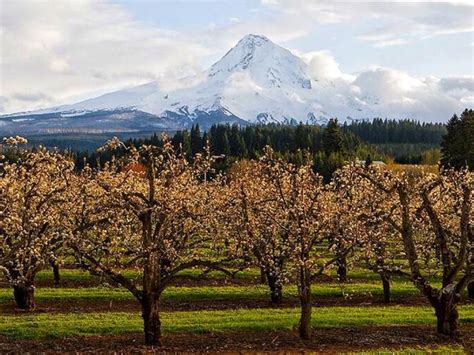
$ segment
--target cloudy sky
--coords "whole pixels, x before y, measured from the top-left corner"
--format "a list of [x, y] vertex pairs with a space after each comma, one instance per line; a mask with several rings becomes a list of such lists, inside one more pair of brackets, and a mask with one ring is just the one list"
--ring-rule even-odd
[[416, 98], [425, 105], [448, 101], [455, 106], [474, 106], [474, 1], [427, 2], [335, 1], [287, 0], [68, 0], [0, 0], [0, 113], [18, 112], [74, 102], [114, 90], [155, 80], [164, 85], [182, 77], [198, 73], [217, 60], [244, 35], [249, 33], [262, 34], [304, 58], [313, 68], [316, 75], [352, 80], [370, 90], [387, 95], [416, 91]]

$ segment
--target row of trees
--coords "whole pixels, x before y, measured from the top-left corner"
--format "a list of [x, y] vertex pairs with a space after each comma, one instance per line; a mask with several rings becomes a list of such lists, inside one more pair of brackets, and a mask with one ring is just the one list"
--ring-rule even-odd
[[397, 143], [420, 144], [428, 144], [439, 145], [443, 137], [446, 133], [446, 125], [442, 123], [422, 123], [418, 121], [406, 119], [402, 120], [386, 119], [377, 118], [370, 121], [366, 120], [362, 121], [356, 121], [343, 125], [344, 130], [352, 132], [366, 142], [376, 144], [392, 144]]
[[[229, 268], [258, 265], [266, 275], [272, 302], [280, 302], [284, 285], [289, 282], [297, 283], [301, 308], [299, 334], [304, 339], [311, 337], [311, 288], [316, 276], [336, 264], [342, 278], [349, 255], [363, 261], [369, 269], [381, 275], [384, 288], [389, 288], [389, 278], [394, 274], [407, 276], [434, 307], [438, 322], [437, 329], [440, 334], [454, 335], [457, 331], [458, 317], [457, 308], [462, 290], [473, 280], [474, 252], [472, 197], [474, 174], [467, 171], [447, 171], [439, 175], [423, 173], [409, 174], [351, 164], [338, 171], [329, 183], [324, 183], [307, 155], [300, 166], [279, 158], [268, 145], [259, 160], [236, 162], [226, 175], [216, 173], [213, 167], [222, 156], [211, 156], [208, 146], [191, 160], [164, 137], [162, 145], [127, 146], [115, 138], [107, 143], [101, 150], [122, 150], [126, 154], [95, 169], [87, 167], [77, 172], [71, 157], [43, 149], [28, 151], [15, 148], [19, 161], [3, 163], [0, 184], [0, 269], [12, 286], [18, 306], [27, 309], [34, 308], [34, 276], [47, 264], [72, 253], [79, 267], [107, 277], [130, 291], [141, 305], [146, 344], [161, 344], [160, 296], [181, 270], [198, 267], [228, 272]], [[442, 285], [438, 289], [430, 283], [432, 274], [442, 276]], [[132, 267], [140, 271], [138, 279], [127, 278], [125, 271]], [[4, 141], [11, 147], [25, 142], [18, 136]], [[323, 257], [329, 252], [334, 256], [330, 261]], [[401, 264], [396, 262], [400, 257], [406, 261]]]
[[[378, 154], [376, 150], [364, 143], [352, 133], [343, 130], [336, 119], [329, 121], [325, 127], [299, 124], [294, 126], [286, 125], [257, 125], [241, 127], [237, 125], [214, 125], [207, 131], [202, 133], [198, 125], [192, 127], [190, 131], [186, 130], [176, 132], [171, 138], [170, 141], [174, 148], [180, 150], [190, 159], [197, 154], [203, 154], [208, 141], [210, 150], [213, 155], [222, 155], [226, 158], [220, 160], [215, 164], [215, 168], [220, 171], [227, 171], [235, 161], [243, 159], [259, 159], [265, 146], [270, 146], [274, 149], [276, 157], [280, 157], [297, 165], [301, 165], [309, 156], [313, 163], [313, 169], [321, 175], [328, 181], [335, 170], [341, 167], [345, 161], [358, 157], [365, 160], [369, 156], [373, 159], [381, 159], [382, 155]], [[91, 154], [85, 152], [76, 154], [76, 164], [80, 170], [86, 164], [96, 167], [99, 162], [103, 163], [110, 160], [113, 156], [124, 156], [127, 152], [122, 148], [115, 152], [95, 152]], [[148, 139], [132, 139], [125, 142], [126, 146], [135, 146], [148, 145], [160, 147], [164, 144], [159, 135], [155, 134]]]
[[[446, 131], [446, 125], [439, 123], [422, 123], [410, 120], [388, 120], [376, 119], [369, 121], [356, 121], [339, 125], [336, 119], [332, 119], [325, 126], [307, 125], [280, 125], [276, 124], [240, 126], [236, 125], [213, 125], [206, 132], [201, 132], [199, 125], [192, 126], [190, 130], [177, 131], [170, 140], [175, 148], [181, 147], [189, 158], [204, 151], [205, 142], [209, 141], [211, 152], [215, 154], [224, 154], [226, 159], [220, 161], [218, 169], [227, 170], [235, 160], [259, 158], [264, 147], [270, 145], [279, 156], [300, 165], [302, 160], [301, 151], [310, 153], [314, 162], [314, 169], [328, 180], [332, 173], [346, 161], [355, 157], [365, 160], [369, 156], [374, 160], [384, 160], [392, 156], [397, 163], [406, 164], [437, 163], [439, 146]], [[79, 152], [76, 158], [78, 167], [83, 166], [84, 159], [90, 165], [95, 166], [98, 159], [102, 162], [109, 160], [113, 154], [109, 152], [97, 153]], [[163, 143], [157, 133], [147, 139], [139, 138], [128, 140], [126, 144], [138, 147], [143, 144], [159, 146]]]
[[[264, 147], [270, 145], [276, 151], [280, 153], [296, 153], [299, 149], [313, 153], [323, 151], [327, 154], [335, 152], [344, 152], [357, 149], [362, 143], [355, 135], [343, 131], [337, 120], [333, 119], [324, 127], [313, 125], [281, 125], [277, 124], [261, 125], [251, 125], [245, 126], [216, 124], [202, 134], [198, 125], [192, 126], [191, 131], [185, 130], [176, 132], [171, 141], [175, 147], [182, 146], [183, 151], [192, 156], [203, 151], [208, 140], [213, 154], [223, 154], [227, 157], [246, 158], [255, 158], [260, 156]], [[126, 143], [137, 146], [144, 144], [159, 145], [160, 137], [155, 135], [148, 139], [136, 139]]]

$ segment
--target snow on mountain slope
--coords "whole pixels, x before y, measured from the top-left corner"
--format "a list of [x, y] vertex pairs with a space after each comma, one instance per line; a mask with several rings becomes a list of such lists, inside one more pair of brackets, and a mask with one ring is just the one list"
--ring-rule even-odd
[[203, 76], [203, 80], [197, 85], [167, 93], [159, 92], [154, 93], [144, 99], [142, 106], [138, 106], [141, 110], [159, 115], [168, 111], [173, 112], [185, 108], [191, 115], [196, 111], [203, 111], [207, 112], [221, 109], [247, 121], [253, 122], [260, 120], [283, 122], [291, 119], [306, 120], [308, 113], [316, 111], [320, 105], [315, 103], [314, 93], [311, 89], [311, 79], [307, 74], [307, 66], [303, 61], [287, 50], [276, 45], [263, 36], [247, 35], [219, 61], [212, 66]]
[[78, 112], [78, 113], [91, 111], [135, 108], [149, 95], [159, 90], [156, 82], [151, 82], [146, 84], [131, 88], [105, 94], [98, 97], [79, 102], [75, 104], [58, 106], [53, 108], [39, 110], [31, 112], [27, 112], [24, 114], [39, 114], [65, 112]]
[[[145, 98], [142, 105], [137, 107], [146, 112], [163, 115], [169, 112], [187, 112], [190, 117], [202, 111], [209, 112], [221, 110], [249, 122], [306, 122], [313, 123], [333, 116], [338, 108], [337, 113], [340, 113], [340, 105], [347, 107], [349, 112], [358, 113], [359, 106], [352, 100], [335, 101], [332, 89], [336, 84], [328, 80], [312, 78], [309, 74], [309, 69], [306, 63], [286, 49], [275, 44], [265, 37], [256, 35], [246, 35], [220, 60], [202, 75], [203, 79], [197, 85], [170, 92], [156, 92]], [[325, 111], [319, 98], [325, 98], [331, 110]]]

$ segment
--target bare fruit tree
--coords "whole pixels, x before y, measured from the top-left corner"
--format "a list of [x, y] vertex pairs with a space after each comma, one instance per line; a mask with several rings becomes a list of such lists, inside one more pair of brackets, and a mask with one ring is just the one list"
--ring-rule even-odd
[[[368, 180], [360, 176], [361, 169], [355, 169], [350, 165], [338, 171], [335, 175], [335, 187], [339, 194], [343, 194], [339, 204], [346, 207], [340, 209], [342, 222], [349, 219], [345, 224], [349, 226], [352, 235], [356, 234], [354, 243], [357, 247], [353, 258], [355, 262], [360, 262], [370, 270], [379, 275], [382, 283], [383, 291], [383, 301], [389, 304], [391, 296], [391, 280], [393, 276], [411, 276], [402, 271], [402, 264], [398, 261], [400, 255], [403, 251], [403, 246], [399, 241], [398, 233], [386, 219], [385, 195], [380, 193], [377, 187]], [[346, 240], [349, 233], [341, 239]]]
[[221, 215], [221, 222], [225, 227], [229, 246], [235, 257], [251, 263], [259, 267], [263, 272], [270, 291], [270, 299], [273, 304], [278, 304], [282, 302], [283, 292], [283, 284], [288, 281], [289, 275], [287, 265], [292, 254], [287, 230], [275, 222], [280, 212], [279, 205], [275, 199], [276, 194], [275, 185], [268, 181], [264, 174], [265, 163], [258, 161], [245, 164], [241, 163], [238, 169], [234, 166], [232, 175], [226, 187], [227, 203]]
[[311, 326], [312, 304], [311, 285], [314, 280], [313, 270], [320, 270], [325, 267], [326, 263], [317, 247], [327, 245], [328, 237], [335, 225], [337, 205], [333, 203], [334, 199], [332, 188], [323, 184], [321, 177], [314, 173], [309, 158], [306, 164], [298, 166], [273, 157], [273, 153], [270, 147], [266, 147], [264, 156], [261, 160], [263, 176], [267, 185], [271, 186], [272, 198], [271, 203], [275, 204], [276, 214], [270, 216], [277, 227], [288, 235], [288, 242], [290, 247], [292, 264], [296, 274], [301, 310], [301, 315], [299, 325], [300, 338], [307, 339], [311, 337]]
[[[56, 260], [57, 252], [61, 246], [65, 235], [65, 230], [61, 216], [61, 211], [66, 203], [66, 192], [69, 188], [69, 182], [74, 169], [74, 163], [64, 155], [41, 148], [31, 151], [18, 152], [19, 158], [16, 163], [3, 162], [0, 178], [0, 267], [9, 283], [13, 287], [15, 300], [20, 309], [30, 310], [35, 308], [34, 292], [35, 288], [34, 282], [37, 273], [52, 260]], [[5, 139], [5, 144], [14, 145], [27, 142], [20, 137]]]
[[[406, 257], [410, 276], [414, 284], [428, 300], [433, 307], [437, 318], [437, 330], [439, 334], [452, 335], [457, 331], [459, 317], [457, 308], [461, 292], [473, 278], [473, 227], [472, 194], [474, 186], [474, 173], [466, 171], [446, 171], [438, 175], [421, 172], [417, 174], [397, 173], [374, 168], [369, 170], [355, 168], [360, 177], [370, 182], [378, 193], [371, 194], [372, 198], [368, 199], [368, 209], [376, 206], [377, 210], [372, 216], [377, 216], [380, 222], [388, 224], [392, 230], [397, 233], [404, 252], [402, 256]], [[428, 275], [440, 274], [442, 281], [441, 289], [433, 287]], [[359, 184], [356, 179], [353, 184]]]
[[[221, 183], [218, 177], [210, 181], [207, 177], [212, 157], [198, 155], [190, 165], [186, 158], [175, 151], [168, 139], [164, 138], [163, 147], [144, 145], [138, 148], [130, 147], [124, 161], [114, 161], [87, 177], [88, 184], [81, 185], [77, 199], [73, 201], [77, 212], [72, 224], [73, 237], [70, 244], [77, 254], [81, 266], [93, 272], [102, 274], [129, 290], [141, 305], [144, 322], [145, 343], [149, 345], [161, 345], [160, 298], [165, 289], [180, 271], [194, 267], [219, 268], [221, 244], [216, 241], [218, 233], [209, 229], [216, 225], [213, 221], [218, 189]], [[137, 269], [140, 277], [132, 279], [125, 276], [125, 270]], [[110, 149], [124, 145], [115, 138], [106, 144]]]

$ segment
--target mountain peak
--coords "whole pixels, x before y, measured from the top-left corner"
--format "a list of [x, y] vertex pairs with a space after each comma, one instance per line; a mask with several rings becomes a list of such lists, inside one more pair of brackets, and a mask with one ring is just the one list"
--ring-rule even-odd
[[289, 52], [274, 43], [269, 39], [263, 35], [249, 34], [245, 36], [218, 61], [211, 68], [209, 72], [209, 76], [214, 76], [218, 73], [233, 72], [236, 70], [245, 70], [250, 67], [252, 63], [258, 62], [260, 63], [274, 56], [274, 52]]
[[311, 81], [306, 69], [306, 64], [288, 50], [274, 43], [265, 36], [252, 34], [248, 34], [241, 39], [238, 43], [210, 68], [208, 75], [219, 82], [226, 82], [235, 75], [239, 76], [243, 75], [257, 86], [263, 88], [278, 88], [307, 89], [311, 89]]
[[252, 34], [247, 34], [238, 42], [237, 46], [242, 45], [248, 44], [257, 45], [261, 45], [267, 43], [272, 43], [268, 38], [262, 35]]

